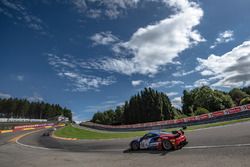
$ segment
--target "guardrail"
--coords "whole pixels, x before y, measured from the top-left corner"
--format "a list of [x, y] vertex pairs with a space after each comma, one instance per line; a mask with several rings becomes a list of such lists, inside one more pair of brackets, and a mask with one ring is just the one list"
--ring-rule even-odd
[[157, 128], [169, 128], [181, 126], [186, 125], [200, 124], [205, 123], [216, 122], [229, 119], [235, 119], [245, 117], [250, 117], [250, 104], [247, 105], [239, 106], [223, 110], [197, 116], [188, 117], [174, 120], [168, 120], [153, 122], [135, 124], [125, 125], [106, 125], [98, 124], [90, 122], [84, 122], [80, 125], [84, 126], [97, 129], [101, 129], [117, 131], [122, 130], [141, 130]]
[[37, 129], [49, 128], [54, 127], [61, 127], [66, 125], [63, 123], [56, 124], [54, 123], [46, 123], [44, 124], [40, 124], [26, 125], [16, 126], [12, 129], [8, 130], [0, 130], [0, 134], [3, 133], [8, 133], [20, 131], [32, 130]]
[[47, 119], [30, 119], [16, 118], [0, 118], [0, 122], [47, 122]]

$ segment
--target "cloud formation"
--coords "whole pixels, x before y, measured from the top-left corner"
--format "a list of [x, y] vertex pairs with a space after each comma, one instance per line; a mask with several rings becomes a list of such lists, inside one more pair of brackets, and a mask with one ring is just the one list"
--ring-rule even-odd
[[110, 85], [114, 83], [115, 83], [115, 81], [113, 77], [106, 77], [106, 78], [98, 76], [92, 75], [88, 75], [83, 71], [82, 70], [78, 62], [74, 59], [71, 56], [67, 55], [63, 57], [60, 57], [54, 54], [50, 53], [48, 53], [48, 59], [49, 63], [61, 78], [67, 79], [69, 81], [72, 88], [71, 90], [74, 91], [81, 92], [89, 90], [99, 90], [99, 87], [104, 86]]
[[180, 85], [185, 83], [182, 81], [158, 81], [160, 82], [155, 82], [148, 85], [148, 87], [155, 88], [165, 87], [169, 88], [175, 86], [176, 85]]
[[178, 92], [168, 92], [166, 93], [168, 97], [170, 97], [178, 95]]
[[44, 101], [44, 98], [36, 92], [35, 93], [34, 91], [33, 96], [29, 97], [26, 97], [26, 99], [32, 102], [40, 102]]
[[18, 81], [23, 81], [24, 80], [24, 76], [22, 75], [18, 75], [17, 78]]
[[90, 38], [94, 43], [92, 44], [97, 45], [107, 45], [112, 44], [120, 40], [109, 31], [106, 32], [103, 32], [97, 33], [90, 37]]
[[165, 2], [169, 6], [173, 9], [176, 13], [154, 24], [139, 28], [131, 37], [129, 41], [117, 43], [113, 48], [116, 54], [121, 54], [119, 53], [124, 52], [128, 55], [124, 56], [120, 56], [120, 58], [105, 58], [94, 64], [95, 68], [103, 69], [103, 70], [121, 73], [128, 75], [137, 74], [149, 75], [153, 75], [157, 73], [161, 70], [164, 65], [171, 63], [175, 63], [174, 58], [178, 57], [181, 52], [205, 40], [194, 27], [198, 25], [203, 15], [203, 11], [202, 10], [197, 3], [191, 2], [187, 0], [170, 0]]
[[98, 105], [85, 106], [87, 107], [84, 109], [84, 112], [92, 112], [103, 111], [111, 109], [113, 109], [117, 106], [121, 106], [125, 104], [124, 103], [118, 102], [114, 100], [109, 100], [111, 101], [105, 101]]
[[25, 23], [25, 27], [26, 26], [31, 29], [39, 32], [42, 34], [46, 34], [45, 29], [46, 29], [46, 25], [45, 24], [39, 17], [35, 16], [23, 5], [22, 1], [13, 1], [15, 2], [8, 0], [1, 0], [0, 3], [0, 14], [2, 14], [10, 18], [11, 19], [15, 19], [15, 23], [16, 21], [16, 20], [22, 23]]
[[216, 47], [216, 46], [223, 43], [227, 43], [234, 40], [234, 32], [231, 30], [227, 30], [219, 34], [214, 43], [212, 46], [209, 47], [212, 49]]
[[175, 97], [175, 98], [171, 100], [172, 105], [177, 108], [181, 108], [182, 104], [182, 102], [181, 97]]
[[141, 80], [134, 80], [130, 83], [134, 86], [138, 86], [142, 84], [144, 82]]
[[199, 65], [196, 69], [204, 76], [209, 77], [208, 79], [213, 81], [212, 85], [210, 86], [219, 87], [237, 87], [246, 86], [250, 85], [250, 41], [245, 41], [240, 45], [234, 48], [230, 51], [220, 56], [214, 55], [215, 54], [209, 55], [207, 59], [197, 58]]
[[11, 95], [9, 94], [4, 93], [0, 92], [0, 98], [5, 99], [11, 98]]
[[[73, 0], [72, 3], [74, 5], [78, 12], [83, 13], [87, 13], [87, 16], [91, 18], [98, 18], [102, 16], [105, 16], [111, 19], [115, 19], [119, 17], [121, 15], [129, 8], [135, 8], [140, 0]], [[93, 6], [95, 3], [95, 8], [91, 8], [92, 4]]]

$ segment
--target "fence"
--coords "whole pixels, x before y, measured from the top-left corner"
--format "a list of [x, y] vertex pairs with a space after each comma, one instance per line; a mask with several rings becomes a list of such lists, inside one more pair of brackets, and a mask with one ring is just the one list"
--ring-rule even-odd
[[115, 131], [130, 130], [143, 130], [159, 128], [169, 128], [181, 126], [186, 125], [191, 125], [208, 123], [221, 121], [235, 119], [247, 117], [250, 117], [250, 104], [247, 105], [239, 106], [223, 110], [197, 116], [188, 117], [180, 119], [172, 120], [168, 120], [153, 122], [135, 124], [127, 125], [106, 125], [98, 124], [90, 122], [84, 122], [80, 124], [83, 126], [89, 127], [91, 128], [109, 130]]

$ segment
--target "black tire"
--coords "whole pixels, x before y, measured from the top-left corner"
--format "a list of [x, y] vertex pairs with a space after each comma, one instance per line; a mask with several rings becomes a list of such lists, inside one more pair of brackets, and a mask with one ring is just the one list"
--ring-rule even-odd
[[138, 150], [139, 150], [139, 142], [133, 141], [130, 146], [131, 146], [131, 150], [135, 151]]
[[173, 147], [170, 141], [166, 140], [163, 140], [162, 143], [163, 149], [167, 151], [174, 149], [173, 148]]

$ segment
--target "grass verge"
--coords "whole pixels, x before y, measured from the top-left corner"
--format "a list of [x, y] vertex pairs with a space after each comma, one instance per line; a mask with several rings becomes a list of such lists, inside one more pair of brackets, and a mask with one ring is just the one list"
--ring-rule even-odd
[[244, 119], [233, 120], [220, 122], [207, 124], [198, 125], [188, 126], [188, 130], [187, 131], [199, 129], [213, 127], [227, 125], [236, 123], [250, 121], [250, 118], [242, 118]]
[[[124, 138], [128, 138], [140, 136], [142, 136], [148, 131], [139, 131], [131, 132], [123, 133], [125, 132], [119, 133], [120, 132], [114, 133], [110, 133], [97, 131], [93, 131], [89, 130], [76, 128], [71, 125], [69, 125], [67, 126], [62, 128], [56, 131], [55, 132], [54, 134], [59, 137], [69, 138], [86, 139], [111, 139]], [[245, 119], [234, 120], [221, 122], [215, 123], [206, 124], [200, 125], [188, 126], [187, 132], [188, 131], [190, 131], [198, 129], [207, 128], [211, 127], [227, 125], [235, 123], [242, 122], [250, 121], [250, 118], [243, 118]], [[179, 128], [175, 128], [173, 129], [164, 129], [167, 131], [171, 131]]]
[[59, 137], [70, 138], [87, 139], [107, 139], [124, 138], [128, 138], [132, 137], [141, 136], [145, 134], [145, 131], [141, 131], [122, 133], [116, 132], [118, 133], [110, 133], [100, 132], [88, 130], [76, 128], [71, 125], [69, 125], [56, 131], [55, 132], [54, 134]]

